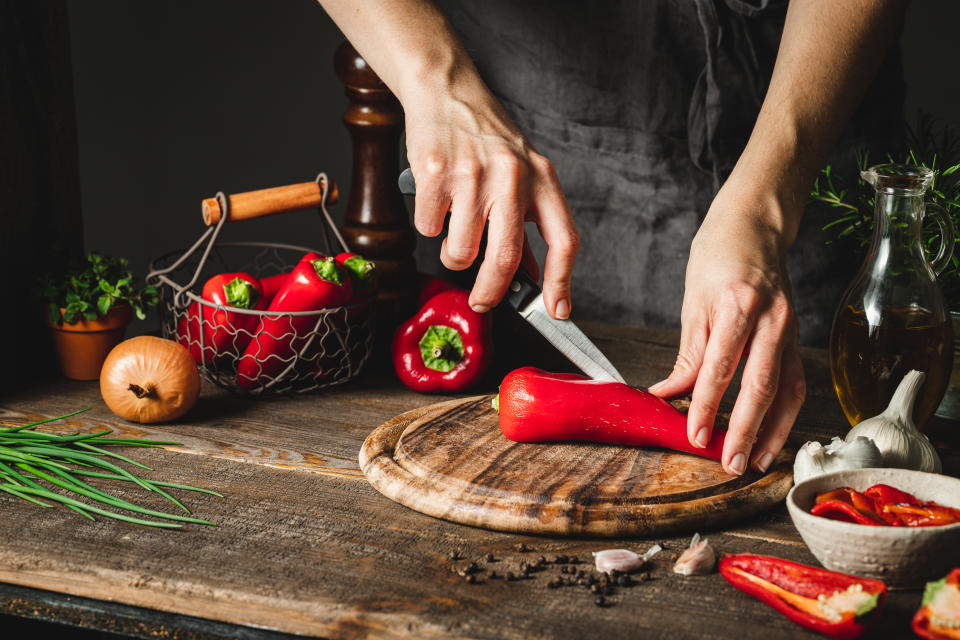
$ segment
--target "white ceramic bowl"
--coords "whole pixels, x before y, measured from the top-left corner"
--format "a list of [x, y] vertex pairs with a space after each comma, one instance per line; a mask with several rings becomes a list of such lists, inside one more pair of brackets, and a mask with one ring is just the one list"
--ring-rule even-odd
[[863, 525], [833, 520], [809, 514], [816, 496], [823, 491], [848, 486], [860, 492], [877, 483], [887, 484], [912, 494], [922, 501], [935, 501], [945, 506], [960, 508], [960, 479], [942, 475], [899, 469], [881, 469], [877, 468], [834, 472], [811, 478], [793, 487], [786, 498], [787, 507], [794, 524], [814, 556], [828, 569], [883, 580], [890, 588], [920, 588], [925, 582], [943, 577], [953, 568], [960, 565], [960, 523], [933, 527], [892, 527]]

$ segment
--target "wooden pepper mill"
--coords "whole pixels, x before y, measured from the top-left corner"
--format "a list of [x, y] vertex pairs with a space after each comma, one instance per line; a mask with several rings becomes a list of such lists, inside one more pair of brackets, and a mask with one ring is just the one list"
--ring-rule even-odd
[[342, 232], [351, 249], [376, 262], [380, 286], [378, 298], [378, 325], [385, 331], [390, 330], [413, 314], [414, 291], [416, 284], [416, 266], [413, 256], [416, 240], [402, 196], [397, 185], [399, 170], [399, 138], [403, 125], [403, 111], [399, 102], [364, 60], [347, 41], [337, 48], [334, 60], [335, 72], [345, 86], [345, 91], [350, 103], [343, 115], [343, 120], [352, 138], [353, 154], [353, 175]]

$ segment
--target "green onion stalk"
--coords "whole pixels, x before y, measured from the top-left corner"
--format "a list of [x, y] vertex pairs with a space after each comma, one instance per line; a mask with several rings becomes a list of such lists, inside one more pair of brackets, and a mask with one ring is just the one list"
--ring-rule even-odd
[[[148, 470], [153, 469], [125, 456], [103, 448], [113, 446], [157, 447], [181, 444], [173, 442], [127, 438], [108, 438], [110, 430], [84, 434], [76, 433], [62, 435], [36, 431], [36, 426], [77, 415], [89, 409], [82, 410], [16, 427], [0, 428], [0, 491], [46, 508], [52, 508], [59, 503], [94, 521], [94, 514], [136, 524], [165, 528], [181, 528], [183, 522], [216, 526], [214, 522], [192, 517], [189, 509], [164, 489], [173, 489], [197, 492], [223, 497], [217, 492], [182, 484], [145, 479], [134, 474], [109, 459], [115, 460]], [[81, 478], [98, 478], [133, 483], [170, 501], [188, 515], [172, 514], [145, 508], [92, 486]], [[115, 510], [108, 510], [89, 501], [110, 507]], [[56, 492], [42, 483], [61, 489]]]

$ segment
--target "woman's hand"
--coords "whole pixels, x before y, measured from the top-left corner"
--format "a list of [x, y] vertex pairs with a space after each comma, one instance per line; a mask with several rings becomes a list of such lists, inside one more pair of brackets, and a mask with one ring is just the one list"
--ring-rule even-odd
[[738, 190], [725, 187], [715, 200], [691, 246], [681, 317], [682, 332], [678, 357], [671, 375], [649, 391], [665, 398], [693, 392], [688, 415], [688, 438], [696, 447], [708, 443], [720, 402], [741, 360], [745, 360], [739, 393], [730, 419], [722, 459], [725, 471], [740, 476], [749, 462], [756, 470], [765, 471], [783, 446], [805, 397], [805, 380], [798, 349], [797, 325], [784, 264], [785, 251], [781, 230], [769, 224], [763, 202], [729, 196]]
[[448, 269], [461, 270], [470, 266], [477, 257], [485, 225], [487, 229], [486, 249], [470, 299], [471, 307], [482, 313], [501, 301], [521, 261], [535, 279], [537, 267], [524, 242], [524, 221], [535, 221], [548, 246], [543, 287], [545, 307], [556, 318], [568, 318], [571, 308], [570, 279], [579, 239], [553, 165], [534, 150], [501, 106], [476, 78], [465, 83], [405, 95], [407, 156], [417, 185], [415, 205], [415, 228], [426, 237], [440, 234], [448, 210], [450, 214], [449, 229], [441, 249], [441, 260]]

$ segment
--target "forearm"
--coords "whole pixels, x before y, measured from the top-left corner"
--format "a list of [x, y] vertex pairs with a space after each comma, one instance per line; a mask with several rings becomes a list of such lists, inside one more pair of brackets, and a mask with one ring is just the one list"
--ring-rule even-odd
[[728, 181], [729, 186], [746, 192], [758, 202], [757, 210], [763, 212], [763, 224], [769, 225], [782, 241], [781, 251], [785, 252], [795, 238], [812, 180], [825, 162], [831, 148], [855, 109], [898, 33], [905, 7], [903, 0], [791, 0], [781, 42], [769, 88], [749, 141]]
[[487, 92], [472, 62], [445, 16], [430, 0], [318, 0], [323, 7], [364, 59], [405, 106], [439, 93], [452, 92], [486, 97]]

